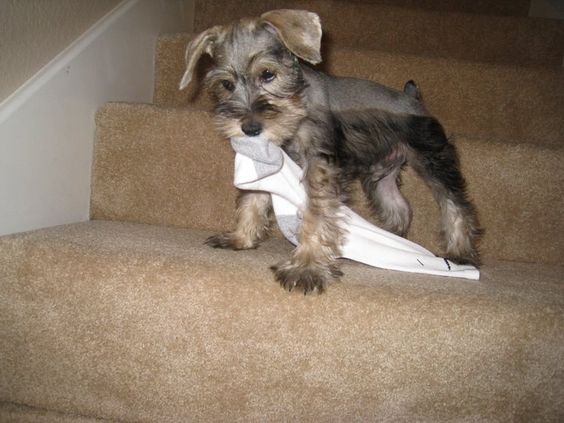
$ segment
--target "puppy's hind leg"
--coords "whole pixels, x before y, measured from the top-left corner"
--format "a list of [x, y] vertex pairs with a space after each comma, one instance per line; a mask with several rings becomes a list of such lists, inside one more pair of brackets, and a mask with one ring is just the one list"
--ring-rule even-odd
[[272, 207], [270, 194], [256, 191], [240, 191], [237, 203], [236, 227], [234, 231], [212, 236], [206, 240], [206, 244], [214, 248], [228, 248], [236, 250], [251, 249], [257, 247], [259, 242], [268, 235], [272, 220]]
[[479, 265], [479, 256], [477, 248], [477, 242], [481, 231], [474, 207], [467, 197], [465, 180], [460, 171], [457, 153], [454, 145], [449, 142], [440, 123], [435, 118], [419, 116], [412, 116], [409, 122], [408, 144], [412, 149], [409, 156], [409, 163], [430, 187], [441, 210], [442, 230], [447, 258], [457, 263]]
[[365, 194], [369, 200], [373, 211], [379, 216], [382, 227], [387, 230], [400, 236], [406, 237], [411, 222], [412, 214], [409, 203], [399, 190], [399, 175], [401, 171], [401, 165], [398, 165], [382, 177], [378, 172], [369, 173], [362, 178], [362, 187]]

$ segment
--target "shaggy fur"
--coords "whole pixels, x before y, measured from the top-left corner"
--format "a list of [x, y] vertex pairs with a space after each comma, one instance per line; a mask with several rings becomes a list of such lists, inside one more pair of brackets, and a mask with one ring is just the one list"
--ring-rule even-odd
[[[227, 137], [263, 135], [272, 142], [280, 146], [303, 167], [308, 200], [299, 237], [299, 244], [288, 260], [272, 267], [277, 280], [289, 291], [298, 286], [306, 293], [316, 290], [322, 292], [328, 284], [341, 276], [336, 259], [346, 235], [339, 224], [338, 207], [347, 200], [351, 182], [359, 178], [364, 191], [385, 229], [402, 236], [407, 235], [412, 215], [409, 204], [399, 190], [400, 171], [408, 162], [430, 187], [441, 211], [446, 257], [455, 262], [479, 265], [479, 258], [476, 244], [480, 231], [474, 208], [468, 199], [455, 148], [448, 140], [440, 123], [425, 110], [417, 84], [407, 81], [403, 93], [370, 81], [333, 77], [314, 70], [303, 62], [315, 64], [320, 61], [321, 26], [317, 15], [306, 11], [278, 10], [267, 13], [256, 19], [245, 19], [224, 27], [213, 27], [199, 35], [186, 49], [187, 68], [180, 87], [188, 86], [198, 60], [204, 54], [210, 55], [215, 63], [206, 76], [206, 87], [215, 105], [215, 119], [218, 129]], [[254, 248], [267, 236], [272, 214], [269, 195], [257, 192], [241, 192], [237, 209], [237, 226], [234, 231], [212, 237], [206, 241], [212, 247], [240, 249]]]

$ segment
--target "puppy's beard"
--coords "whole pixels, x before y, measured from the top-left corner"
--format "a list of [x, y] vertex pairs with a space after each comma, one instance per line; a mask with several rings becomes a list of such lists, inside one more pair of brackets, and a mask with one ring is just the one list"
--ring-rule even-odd
[[295, 132], [292, 128], [285, 128], [279, 124], [271, 124], [273, 125], [268, 125], [264, 127], [263, 133], [265, 138], [272, 143], [276, 145], [281, 145], [294, 136]]
[[304, 109], [296, 107], [289, 107], [291, 108], [280, 109], [284, 111], [278, 114], [274, 118], [265, 120], [264, 129], [265, 136], [269, 139], [269, 141], [277, 145], [283, 145], [285, 142], [294, 138], [303, 120], [307, 116], [307, 112]]
[[215, 116], [214, 123], [217, 131], [222, 134], [227, 138], [237, 137], [241, 137], [245, 136], [241, 128], [241, 122], [236, 119], [230, 119], [222, 118]]

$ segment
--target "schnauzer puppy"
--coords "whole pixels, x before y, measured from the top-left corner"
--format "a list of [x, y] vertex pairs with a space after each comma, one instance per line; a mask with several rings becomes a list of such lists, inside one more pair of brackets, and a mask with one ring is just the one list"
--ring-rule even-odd
[[[306, 293], [315, 290], [322, 292], [330, 282], [342, 275], [336, 261], [345, 236], [339, 223], [338, 208], [347, 197], [352, 181], [359, 179], [363, 190], [385, 229], [402, 236], [406, 236], [412, 217], [410, 205], [399, 190], [400, 172], [407, 162], [429, 185], [441, 211], [442, 230], [447, 258], [458, 263], [478, 264], [479, 260], [476, 244], [480, 231], [474, 208], [468, 199], [455, 148], [448, 140], [440, 123], [428, 113], [420, 100], [418, 87], [410, 80], [402, 92], [365, 80], [329, 76], [306, 65], [321, 63], [320, 46], [322, 32], [319, 17], [312, 12], [296, 10], [273, 10], [256, 19], [243, 19], [228, 26], [215, 26], [198, 35], [187, 47], [186, 58], [187, 68], [180, 84], [181, 90], [189, 84], [199, 59], [204, 53], [212, 57], [214, 64], [204, 80], [215, 107], [215, 120], [221, 132], [227, 137], [254, 136], [262, 134], [273, 143], [282, 147], [304, 170], [304, 183], [308, 199], [299, 236], [299, 243], [288, 260], [272, 267], [277, 280], [288, 290], [299, 287]], [[254, 249], [268, 234], [272, 218], [270, 195], [259, 192], [241, 192], [237, 203], [237, 224], [233, 231], [209, 238], [206, 243], [215, 248]]]

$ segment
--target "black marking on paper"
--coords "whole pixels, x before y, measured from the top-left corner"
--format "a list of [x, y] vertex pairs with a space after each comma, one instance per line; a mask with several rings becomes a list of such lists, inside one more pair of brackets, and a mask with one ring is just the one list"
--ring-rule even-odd
[[449, 262], [445, 257], [444, 260], [447, 266], [449, 271], [451, 270], [451, 267]]

